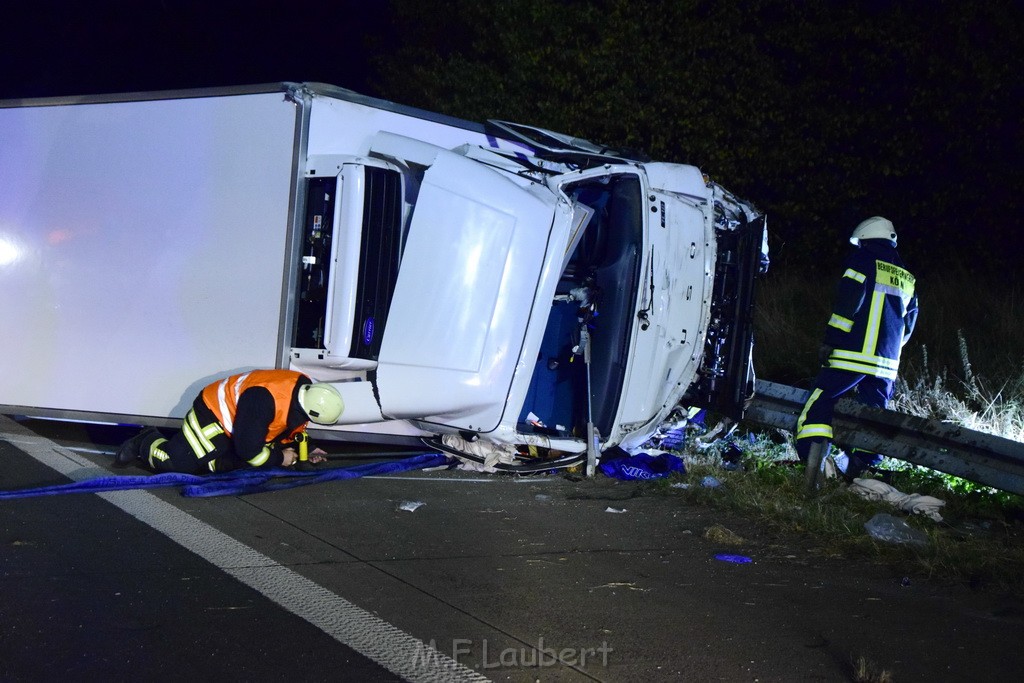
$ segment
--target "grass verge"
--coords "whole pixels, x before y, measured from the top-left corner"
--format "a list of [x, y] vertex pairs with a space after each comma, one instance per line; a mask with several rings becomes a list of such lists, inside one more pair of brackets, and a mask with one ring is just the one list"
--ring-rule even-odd
[[[783, 432], [772, 435], [736, 433], [700, 449], [697, 439], [689, 438], [681, 454], [687, 462], [687, 473], [655, 482], [657, 490], [695, 505], [704, 505], [736, 513], [768, 530], [805, 541], [830, 557], [861, 558], [890, 567], [907, 576], [1024, 596], [1024, 502], [1020, 497], [975, 486], [951, 486], [948, 477], [922, 468], [906, 468], [892, 472], [892, 485], [904, 492], [932, 495], [946, 501], [942, 522], [900, 512], [887, 503], [869, 501], [848, 490], [842, 479], [830, 479], [816, 495], [806, 495], [803, 467], [798, 464]], [[897, 544], [876, 540], [866, 531], [864, 524], [880, 511], [901, 518], [927, 536], [923, 545]], [[725, 451], [732, 461], [739, 450], [738, 469], [725, 470], [722, 456]], [[706, 486], [705, 478], [713, 476], [720, 486]]]

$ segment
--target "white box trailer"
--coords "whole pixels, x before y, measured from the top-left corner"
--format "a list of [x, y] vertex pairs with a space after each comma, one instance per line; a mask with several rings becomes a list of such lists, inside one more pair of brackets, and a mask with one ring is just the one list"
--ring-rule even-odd
[[254, 368], [290, 367], [339, 387], [347, 406], [340, 422], [319, 435], [361, 441], [401, 441], [434, 437], [479, 459], [481, 444], [512, 454], [555, 455], [545, 463], [578, 461], [589, 443], [599, 448], [642, 443], [680, 403], [737, 413], [749, 391], [753, 279], [764, 258], [764, 216], [688, 166], [649, 161], [546, 130], [496, 121], [476, 124], [377, 100], [327, 85], [286, 83], [244, 88], [0, 102], [0, 401], [4, 413], [170, 426], [182, 418], [201, 387], [220, 377]]

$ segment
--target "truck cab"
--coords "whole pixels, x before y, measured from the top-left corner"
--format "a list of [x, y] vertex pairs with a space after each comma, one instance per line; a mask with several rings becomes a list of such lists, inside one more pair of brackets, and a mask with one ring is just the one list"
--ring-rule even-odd
[[310, 157], [306, 173], [306, 215], [298, 272], [291, 366], [338, 387], [347, 405], [337, 431], [380, 431], [420, 437], [470, 460], [492, 447], [512, 456], [498, 468], [524, 467], [520, 455], [540, 456], [537, 466], [580, 462], [591, 433], [600, 449], [643, 443], [681, 401], [738, 414], [751, 387], [749, 318], [754, 277], [763, 258], [764, 218], [755, 209], [710, 182], [693, 166], [651, 162], [545, 130], [489, 121], [489, 145], [465, 144], [449, 148], [382, 129], [359, 157]]

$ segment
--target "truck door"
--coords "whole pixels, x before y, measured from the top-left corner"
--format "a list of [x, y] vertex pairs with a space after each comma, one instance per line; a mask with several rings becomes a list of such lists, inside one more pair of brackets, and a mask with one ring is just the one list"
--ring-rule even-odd
[[[379, 357], [376, 380], [383, 415], [397, 419], [414, 419], [479, 432], [491, 431], [499, 425], [524, 342], [548, 248], [557, 201], [546, 188], [530, 191], [497, 171], [453, 153], [441, 152], [425, 173], [416, 202]], [[565, 221], [567, 230], [571, 211]]]

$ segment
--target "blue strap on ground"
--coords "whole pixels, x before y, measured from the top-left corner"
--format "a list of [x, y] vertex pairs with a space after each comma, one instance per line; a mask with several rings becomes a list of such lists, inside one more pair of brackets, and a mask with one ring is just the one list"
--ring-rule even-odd
[[[74, 493], [92, 493], [121, 490], [158, 488], [183, 485], [182, 495], [189, 497], [207, 497], [275, 491], [329, 481], [356, 478], [369, 475], [394, 473], [427, 468], [447, 464], [447, 457], [436, 453], [428, 453], [401, 460], [366, 464], [348, 468], [335, 468], [320, 470], [295, 470], [288, 468], [275, 468], [268, 470], [245, 469], [221, 474], [200, 475], [173, 473], [146, 475], [108, 476], [64, 484], [10, 491], [0, 491], [0, 500]], [[271, 482], [273, 478], [287, 478], [287, 480]]]
[[[390, 461], [360, 465], [348, 468], [335, 468], [318, 471], [302, 472], [298, 474], [313, 476], [291, 478], [287, 480], [270, 481], [271, 477], [242, 479], [238, 481], [224, 480], [206, 480], [194, 485], [183, 487], [182, 494], [187, 497], [209, 497], [229, 495], [243, 495], [252, 493], [277, 491], [330, 481], [358, 478], [363, 476], [389, 474], [444, 465], [449, 461], [445, 455], [429, 453], [398, 461]], [[285, 471], [285, 475], [296, 473]]]

